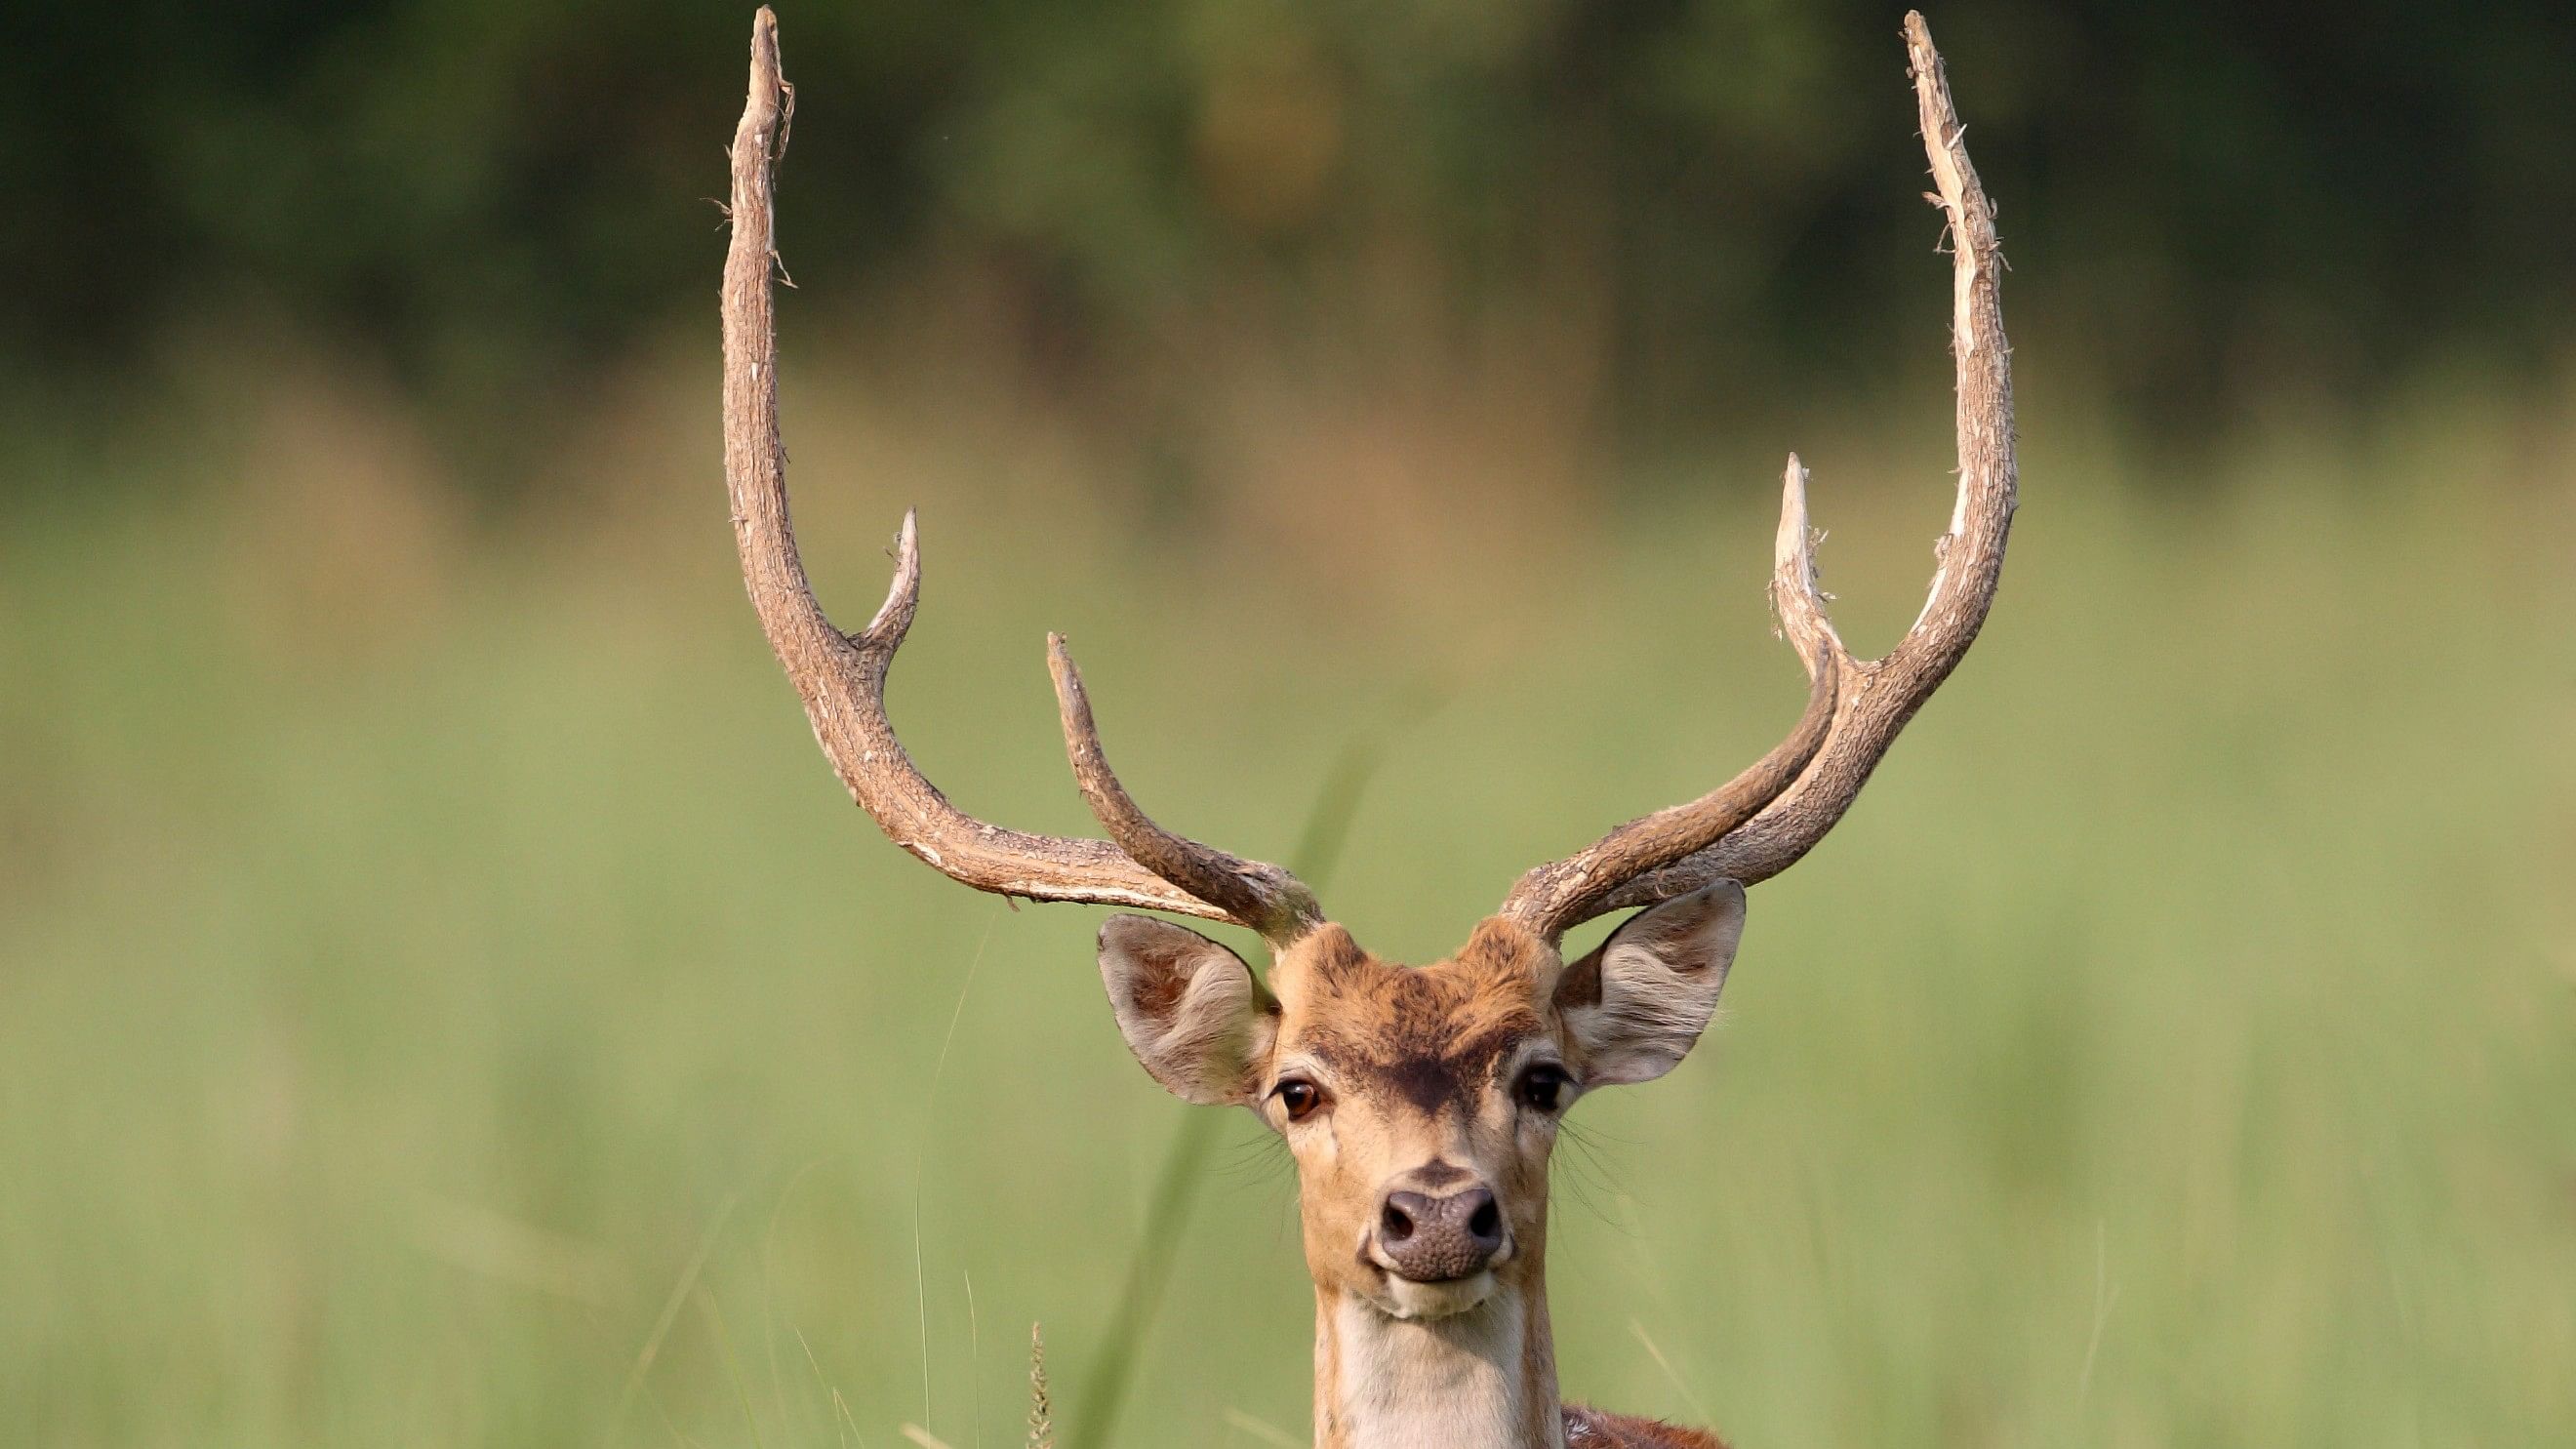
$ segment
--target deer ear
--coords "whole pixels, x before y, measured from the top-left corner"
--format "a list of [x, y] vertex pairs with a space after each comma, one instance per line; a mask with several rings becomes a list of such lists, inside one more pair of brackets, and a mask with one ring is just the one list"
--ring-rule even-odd
[[1733, 880], [1722, 879], [1705, 888], [1646, 909], [1626, 921], [1594, 951], [1566, 968], [1555, 991], [1555, 1003], [1582, 1063], [1586, 1085], [1637, 1083], [1663, 1076], [1687, 1054], [1705, 1028], [1715, 1008], [1740, 941], [1746, 911], [1743, 889]]
[[1099, 964], [1117, 1023], [1131, 1050], [1150, 1075], [1180, 1099], [1203, 1105], [1250, 1103], [1257, 1089], [1256, 1068], [1275, 1038], [1279, 1004], [1258, 984], [1247, 964], [1228, 948], [1195, 932], [1158, 919], [1125, 915], [1110, 917], [1099, 932]]

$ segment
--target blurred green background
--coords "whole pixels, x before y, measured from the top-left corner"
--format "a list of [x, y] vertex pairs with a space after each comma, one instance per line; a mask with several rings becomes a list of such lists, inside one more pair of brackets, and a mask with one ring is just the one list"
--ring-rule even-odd
[[[748, 9], [644, 3], [21, 7], [0, 38], [0, 777], [0, 1439], [37, 1445], [899, 1445], [907, 1421], [962, 1449], [1017, 1441], [1029, 1323], [1043, 1319], [1063, 1427], [1082, 1431], [1103, 1358], [1134, 1358], [1121, 1447], [1303, 1441], [1309, 1316], [1285, 1158], [1232, 1117], [1187, 1224], [1144, 1243], [1155, 1177], [1182, 1118], [1119, 1045], [1089, 960], [1096, 910], [1008, 907], [941, 881], [887, 845], [831, 782], [740, 596], [718, 466], [714, 294]], [[2576, 23], [2552, 10], [1991, 4], [1932, 12], [2011, 257], [2026, 505], [1988, 635], [1830, 841], [1756, 899], [1724, 1023], [1667, 1082], [1586, 1102], [1559, 1175], [1553, 1287], [1569, 1395], [1719, 1425], [1744, 1445], [2548, 1445], [2576, 1431], [2576, 247]], [[928, 584], [892, 704], [924, 764], [970, 810], [1028, 828], [1081, 831], [1040, 666], [1044, 630], [1073, 634], [1126, 778], [1167, 823], [1255, 855], [1286, 856], [1354, 740], [1377, 750], [1327, 902], [1376, 951], [1418, 961], [1452, 948], [1520, 869], [1731, 772], [1787, 729], [1803, 692], [1761, 602], [1780, 455], [1807, 457], [1845, 637], [1874, 654], [1911, 619], [1948, 504], [1947, 293], [1891, 8], [1832, 4], [974, 3], [785, 9], [799, 114], [782, 186], [785, 416], [811, 566], [845, 621], [873, 608], [900, 510], [921, 506]], [[1114, 1306], [1140, 1254], [1169, 1255], [1162, 1312], [1122, 1345]]]

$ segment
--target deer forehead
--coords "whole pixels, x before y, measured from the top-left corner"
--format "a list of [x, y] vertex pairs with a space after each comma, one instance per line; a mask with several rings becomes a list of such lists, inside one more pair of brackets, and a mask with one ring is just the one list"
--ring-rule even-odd
[[1546, 995], [1558, 967], [1554, 953], [1524, 931], [1482, 929], [1456, 956], [1419, 968], [1384, 962], [1357, 947], [1340, 928], [1327, 926], [1283, 956], [1272, 977], [1281, 1004], [1280, 1057], [1301, 1056], [1319, 1063], [1347, 1090], [1431, 1115], [1487, 1085], [1525, 1041], [1552, 1030]]

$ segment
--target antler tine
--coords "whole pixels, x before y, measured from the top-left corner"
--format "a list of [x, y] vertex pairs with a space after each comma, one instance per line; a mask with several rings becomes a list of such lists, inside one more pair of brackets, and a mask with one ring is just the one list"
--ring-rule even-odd
[[1809, 671], [1811, 695], [1792, 732], [1762, 758], [1708, 795], [1622, 824], [1579, 854], [1532, 869], [1517, 882], [1499, 912], [1549, 940], [1606, 909], [1605, 898], [1631, 879], [1681, 861], [1747, 822], [1791, 785], [1823, 745], [1833, 719], [1841, 679], [1850, 662], [1825, 615], [1815, 581], [1812, 532], [1807, 523], [1804, 490], [1806, 471], [1793, 454], [1788, 463], [1770, 594], [1782, 628]]
[[747, 106], [732, 144], [731, 236], [723, 292], [725, 454], [728, 489], [746, 586], [765, 633], [801, 698], [820, 747], [853, 797], [899, 846], [962, 884], [1006, 896], [1134, 907], [1266, 928], [1268, 915], [1239, 914], [1230, 902], [1203, 898], [1145, 868], [1107, 841], [1030, 834], [988, 824], [959, 811], [916, 768], [894, 732], [883, 705], [885, 678], [918, 606], [920, 574], [916, 519], [908, 512], [896, 541], [896, 568], [885, 602], [861, 633], [846, 636], [831, 624], [813, 594], [794, 539], [778, 424], [773, 296], [773, 176], [794, 94], [781, 77], [775, 16], [763, 7], [754, 25]]
[[1200, 899], [1223, 907], [1234, 920], [1251, 928], [1276, 945], [1293, 940], [1322, 921], [1322, 912], [1311, 890], [1283, 867], [1245, 859], [1162, 829], [1137, 806], [1105, 759], [1084, 684], [1061, 634], [1049, 634], [1049, 665], [1056, 689], [1069, 760], [1078, 786], [1093, 814], [1127, 855], [1156, 875]]
[[[1503, 909], [1549, 937], [1599, 913], [1656, 903], [1727, 877], [1751, 885], [1795, 864], [1839, 822], [1894, 739], [1961, 660], [1983, 625], [1996, 591], [2018, 495], [2009, 348], [2001, 320], [1999, 285], [2003, 264], [1990, 204], [1966, 151], [1942, 61], [1919, 11], [1903, 22], [1920, 125], [1951, 244], [1954, 286], [1953, 339], [1959, 479], [1950, 529], [1936, 544], [1937, 567], [1921, 612], [1897, 647], [1878, 661], [1853, 661], [1832, 628], [1816, 586], [1802, 466], [1793, 455], [1787, 469], [1772, 597], [1784, 632], [1809, 669], [1815, 692], [1797, 733], [1727, 790], [1783, 758], [1814, 723], [1818, 698], [1830, 697], [1822, 741], [1792, 768], [1793, 779], [1697, 848], [1554, 901], [1525, 895], [1532, 880], [1600, 854], [1621, 837], [1618, 831], [1581, 857], [1527, 875]], [[1622, 859], [1647, 860], [1665, 852], [1633, 850]]]

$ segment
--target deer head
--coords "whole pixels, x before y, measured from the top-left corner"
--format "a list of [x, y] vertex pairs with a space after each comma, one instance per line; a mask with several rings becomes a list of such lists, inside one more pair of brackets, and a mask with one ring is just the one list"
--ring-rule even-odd
[[[792, 94], [780, 78], [775, 19], [763, 9], [754, 31], [749, 102], [732, 146], [732, 240], [724, 283], [726, 466], [742, 567], [759, 618], [839, 779], [895, 843], [955, 881], [1007, 897], [1128, 907], [1248, 927], [1270, 946], [1267, 980], [1227, 947], [1182, 926], [1148, 916], [1114, 915], [1100, 929], [1099, 964], [1120, 1032], [1151, 1076], [1186, 1102], [1247, 1107], [1285, 1139], [1297, 1163], [1304, 1245], [1318, 1304], [1318, 1442], [1352, 1447], [1707, 1444], [1703, 1437], [1559, 1406], [1543, 1291], [1549, 1164], [1559, 1122], [1584, 1094], [1661, 1077], [1691, 1049], [1713, 1013], [1745, 924], [1745, 889], [1794, 865], [1840, 820], [1893, 740], [1969, 649], [1994, 598], [2016, 501], [2012, 399], [1992, 210], [1965, 153], [1940, 59], [1919, 14], [1904, 23], [1919, 119], [1952, 247], [1959, 471], [1955, 507], [1922, 614], [1890, 654], [1856, 661], [1834, 633], [1817, 583], [1803, 466], [1788, 460], [1769, 597], [1811, 681], [1805, 710], [1778, 747], [1705, 796], [1622, 824], [1581, 852], [1526, 872], [1455, 956], [1418, 969], [1376, 959], [1289, 872], [1170, 833], [1139, 809], [1105, 759], [1083, 683], [1060, 636], [1048, 650], [1073, 775], [1106, 840], [1031, 835], [961, 813], [915, 768], [886, 717], [883, 684], [920, 599], [916, 519], [904, 518], [888, 598], [863, 630], [845, 635], [826, 618], [808, 586], [790, 525], [776, 408], [771, 185]], [[1559, 944], [1570, 927], [1618, 910], [1635, 910], [1597, 949], [1567, 963]]]

